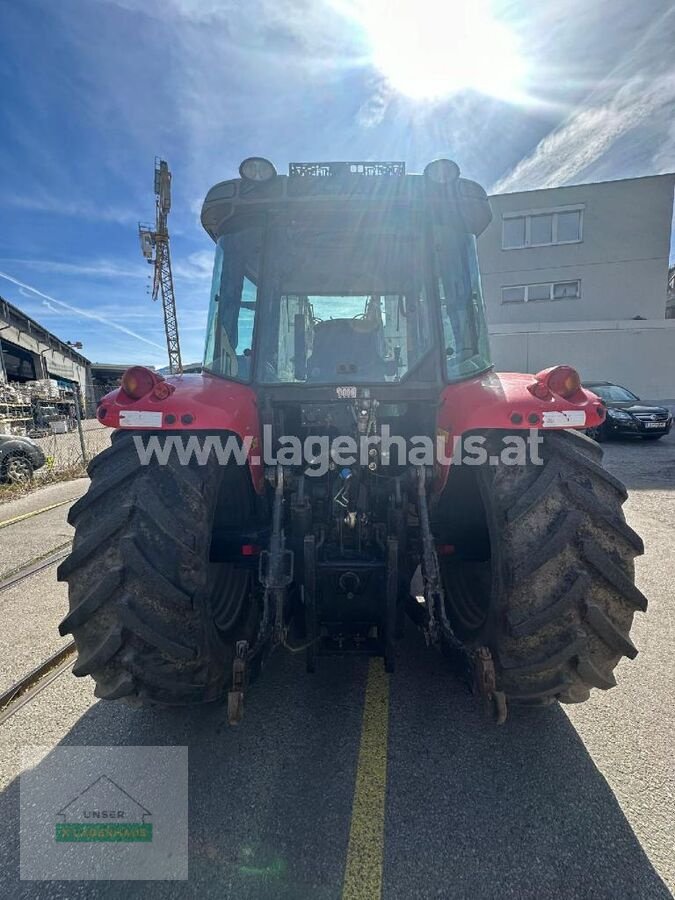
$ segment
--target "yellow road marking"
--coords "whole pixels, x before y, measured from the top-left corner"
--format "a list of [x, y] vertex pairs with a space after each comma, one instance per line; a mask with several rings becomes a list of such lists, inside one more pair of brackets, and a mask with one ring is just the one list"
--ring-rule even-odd
[[0, 522], [0, 528], [2, 528], [19, 522], [69, 503], [70, 503], [80, 498], [78, 497], [73, 497], [32, 512], [26, 513], [10, 519]]
[[371, 659], [369, 665], [353, 803], [342, 900], [380, 900], [382, 891], [387, 755], [389, 688], [389, 677], [384, 671], [382, 659]]

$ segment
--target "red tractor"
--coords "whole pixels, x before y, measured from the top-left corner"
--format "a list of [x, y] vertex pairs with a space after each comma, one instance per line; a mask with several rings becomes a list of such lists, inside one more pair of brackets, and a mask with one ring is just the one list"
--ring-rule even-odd
[[97, 697], [143, 704], [176, 705], [228, 699], [230, 721], [241, 718], [244, 687], [276, 646], [303, 650], [309, 672], [327, 654], [383, 656], [387, 671], [395, 667], [395, 641], [409, 615], [432, 644], [457, 662], [504, 719], [508, 703], [583, 702], [593, 688], [610, 689], [618, 661], [637, 652], [629, 636], [633, 614], [647, 605], [634, 583], [634, 558], [644, 545], [622, 516], [625, 487], [601, 466], [601, 449], [580, 431], [600, 425], [606, 410], [569, 366], [556, 366], [533, 376], [492, 371], [475, 243], [492, 218], [487, 195], [448, 159], [431, 162], [421, 174], [406, 174], [403, 163], [294, 163], [285, 177], [266, 159], [248, 158], [236, 178], [212, 187], [203, 205], [202, 223], [216, 245], [203, 374], [163, 377], [137, 366], [98, 405], [98, 421], [114, 429], [111, 446], [92, 461], [90, 491], [72, 507], [69, 520], [76, 528], [73, 549], [58, 575], [69, 584], [70, 610], [60, 627], [77, 641], [76, 675], [94, 677]]

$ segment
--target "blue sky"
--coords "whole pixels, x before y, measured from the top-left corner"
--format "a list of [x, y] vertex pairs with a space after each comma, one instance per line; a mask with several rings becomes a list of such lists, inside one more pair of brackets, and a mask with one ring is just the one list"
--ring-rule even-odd
[[200, 360], [205, 329], [212, 247], [197, 219], [202, 198], [212, 183], [233, 176], [245, 155], [268, 155], [282, 173], [291, 159], [404, 159], [413, 172], [438, 155], [456, 158], [463, 172], [493, 190], [513, 190], [675, 171], [675, 8], [668, 2], [562, 0], [533, 4], [524, 0], [416, 0], [232, 0], [0, 0], [0, 293], [66, 340], [82, 341], [84, 354], [93, 361], [166, 363], [161, 310], [145, 293], [149, 268], [140, 255], [135, 225], [153, 219], [152, 170], [156, 154], [168, 159], [173, 172], [172, 249], [184, 361]]

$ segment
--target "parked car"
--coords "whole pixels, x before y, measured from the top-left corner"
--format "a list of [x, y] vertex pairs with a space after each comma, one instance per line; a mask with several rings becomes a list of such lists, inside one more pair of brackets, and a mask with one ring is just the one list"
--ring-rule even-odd
[[40, 446], [30, 438], [16, 435], [0, 434], [0, 481], [20, 483], [30, 481], [33, 476], [33, 472], [45, 464], [46, 458]]
[[583, 386], [596, 394], [603, 402], [607, 409], [606, 420], [600, 427], [588, 430], [589, 435], [600, 442], [614, 436], [638, 436], [645, 440], [657, 440], [670, 432], [672, 425], [672, 415], [666, 407], [653, 405], [642, 402], [639, 397], [624, 387], [608, 382], [586, 382]]

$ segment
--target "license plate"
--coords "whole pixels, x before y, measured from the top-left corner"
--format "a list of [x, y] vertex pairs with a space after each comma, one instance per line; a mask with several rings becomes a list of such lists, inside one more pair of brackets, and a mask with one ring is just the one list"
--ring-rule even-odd
[[648, 428], [665, 428], [667, 423], [663, 422], [647, 422], [649, 423], [645, 423], [645, 427]]

